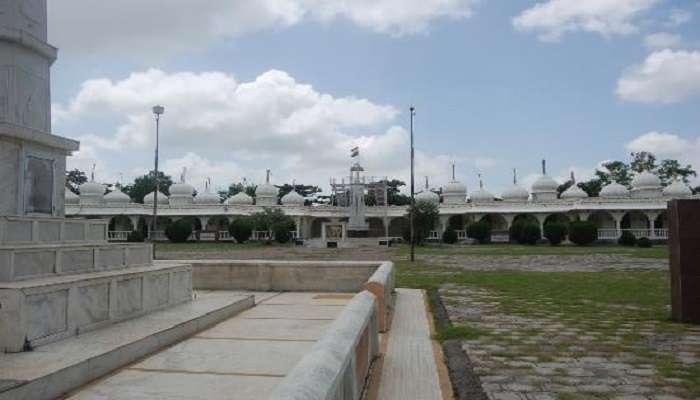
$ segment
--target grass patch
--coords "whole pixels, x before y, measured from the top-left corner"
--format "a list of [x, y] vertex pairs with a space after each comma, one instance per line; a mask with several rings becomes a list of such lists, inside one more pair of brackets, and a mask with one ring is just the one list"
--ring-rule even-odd
[[274, 242], [268, 244], [264, 242], [248, 242], [240, 244], [231, 242], [191, 242], [181, 243], [160, 242], [156, 243], [157, 251], [170, 252], [233, 252], [245, 250], [270, 248], [273, 247], [291, 247], [291, 244], [281, 244]]
[[462, 325], [457, 326], [453, 325], [438, 327], [436, 337], [436, 339], [442, 342], [448, 340], [474, 340], [486, 334], [485, 331], [479, 329], [474, 327]]
[[[566, 245], [552, 246], [545, 244], [533, 246], [510, 244], [463, 245], [427, 244], [423, 246], [416, 247], [416, 254], [421, 255], [464, 255], [487, 256], [520, 256], [543, 255], [575, 255], [608, 254], [640, 258], [660, 258], [665, 259], [669, 256], [667, 245], [656, 245], [650, 248], [627, 247], [614, 244], [605, 244], [586, 246]], [[409, 254], [411, 248], [407, 245], [402, 245], [399, 253], [405, 256]]]

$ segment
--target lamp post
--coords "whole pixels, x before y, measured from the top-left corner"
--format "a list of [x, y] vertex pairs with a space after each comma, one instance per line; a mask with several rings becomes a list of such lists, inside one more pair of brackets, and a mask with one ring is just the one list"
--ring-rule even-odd
[[157, 212], [159, 188], [159, 173], [158, 169], [159, 155], [159, 123], [160, 117], [164, 112], [164, 107], [160, 105], [157, 105], [152, 108], [156, 123], [156, 135], [155, 158], [154, 178], [155, 182], [153, 209], [152, 234], [151, 240], [153, 243], [153, 259], [156, 259], [156, 250], [155, 246], [157, 226]]
[[415, 262], [415, 230], [414, 223], [415, 201], [414, 161], [414, 134], [413, 129], [415, 112], [415, 108], [411, 105], [410, 110], [410, 171], [411, 210], [409, 214], [410, 234], [410, 262]]

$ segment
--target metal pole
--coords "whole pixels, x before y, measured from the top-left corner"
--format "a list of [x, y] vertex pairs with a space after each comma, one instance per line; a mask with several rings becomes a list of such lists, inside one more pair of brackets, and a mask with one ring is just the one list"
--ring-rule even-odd
[[153, 112], [155, 116], [156, 124], [156, 138], [155, 155], [154, 159], [155, 163], [154, 170], [154, 178], [155, 184], [152, 222], [151, 239], [153, 246], [153, 259], [156, 259], [156, 243], [157, 221], [158, 193], [159, 195], [159, 170], [158, 166], [159, 160], [159, 119], [164, 110], [163, 106], [153, 106]]
[[410, 175], [411, 205], [409, 218], [410, 228], [410, 262], [415, 262], [415, 233], [414, 220], [415, 198], [414, 164], [414, 134], [413, 129], [415, 112], [415, 108], [411, 105], [410, 110], [410, 144], [411, 148], [410, 153]]

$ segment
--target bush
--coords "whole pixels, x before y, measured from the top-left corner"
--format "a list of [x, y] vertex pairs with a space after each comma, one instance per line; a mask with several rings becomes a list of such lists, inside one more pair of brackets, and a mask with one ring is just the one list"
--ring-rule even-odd
[[637, 243], [637, 239], [636, 238], [631, 232], [627, 231], [623, 231], [619, 239], [618, 240], [618, 244], [624, 246], [633, 246]]
[[551, 245], [555, 246], [560, 244], [566, 237], [568, 231], [567, 226], [561, 223], [551, 223], [544, 226], [544, 235], [547, 239]]
[[228, 230], [231, 236], [235, 239], [237, 243], [244, 243], [249, 240], [252, 234], [253, 228], [253, 222], [250, 217], [241, 217], [233, 220], [229, 225]]
[[641, 248], [650, 248], [652, 247], [652, 243], [650, 239], [645, 237], [643, 237], [638, 239], [637, 240], [637, 246]]
[[192, 232], [192, 228], [191, 221], [187, 219], [181, 219], [170, 224], [165, 230], [165, 234], [168, 239], [172, 242], [177, 243], [182, 243], [187, 241]]
[[145, 240], [145, 236], [143, 232], [139, 231], [133, 231], [128, 234], [127, 238], [127, 242], [144, 242]]
[[578, 245], [588, 245], [594, 242], [597, 238], [597, 229], [594, 224], [588, 221], [575, 221], [570, 223], [569, 230], [569, 240], [574, 243]]
[[275, 240], [279, 243], [288, 243], [292, 238], [291, 231], [295, 229], [295, 225], [292, 219], [289, 221], [281, 221], [277, 223], [272, 226], [272, 231], [274, 234]]
[[522, 243], [521, 240], [521, 236], [523, 229], [526, 225], [527, 224], [526, 222], [521, 220], [522, 221], [517, 221], [512, 224], [509, 230], [509, 240], [512, 242]]
[[520, 233], [520, 244], [534, 245], [541, 239], [542, 235], [541, 229], [540, 229], [539, 225], [528, 223], [522, 229]]
[[453, 244], [457, 243], [458, 239], [458, 237], [457, 233], [453, 227], [452, 226], [448, 226], [448, 227], [444, 232], [442, 238], [443, 242], [447, 244]]
[[485, 244], [490, 242], [491, 238], [491, 226], [488, 222], [483, 221], [470, 224], [467, 228], [467, 237], [477, 240], [481, 244]]

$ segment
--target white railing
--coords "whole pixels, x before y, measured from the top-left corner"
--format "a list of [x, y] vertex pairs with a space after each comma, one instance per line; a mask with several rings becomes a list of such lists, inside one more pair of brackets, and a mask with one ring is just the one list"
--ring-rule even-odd
[[439, 231], [433, 230], [432, 232], [431, 230], [426, 238], [426, 240], [441, 240], [441, 235]]
[[229, 231], [225, 230], [226, 231], [219, 231], [219, 240], [222, 241], [229, 241], [233, 240], [233, 237], [231, 236]]
[[108, 231], [108, 240], [111, 241], [127, 241], [128, 237], [131, 232], [132, 231]]
[[637, 238], [641, 238], [658, 239], [664, 240], [668, 239], [668, 229], [618, 229], [598, 229], [598, 240], [617, 240], [625, 231], [630, 232]]
[[458, 241], [463, 241], [468, 239], [467, 235], [466, 230], [456, 230]]
[[[275, 237], [274, 232], [266, 231], [253, 231], [252, 235], [250, 240], [255, 241], [271, 241], [275, 240]], [[292, 240], [296, 240], [298, 235], [296, 231], [290, 231], [291, 239]]]

